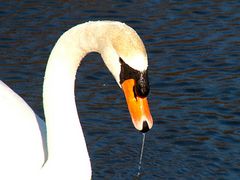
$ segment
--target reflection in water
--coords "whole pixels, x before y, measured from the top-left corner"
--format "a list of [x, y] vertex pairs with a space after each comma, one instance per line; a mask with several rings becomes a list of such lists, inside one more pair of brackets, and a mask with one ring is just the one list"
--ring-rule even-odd
[[[47, 2], [43, 1], [11, 1], [1, 2], [0, 11], [0, 78], [9, 85], [29, 103], [36, 113], [43, 117], [42, 102], [42, 85], [45, 67], [49, 54], [58, 37], [65, 31], [75, 25], [89, 20], [108, 19], [123, 21], [133, 27], [141, 36], [146, 46], [149, 60], [149, 75], [151, 88], [149, 103], [155, 123], [148, 135], [144, 151], [144, 169], [141, 174], [141, 179], [238, 179], [240, 175], [240, 108], [240, 74], [240, 53], [239, 49], [240, 43], [240, 3], [236, 1], [147, 1], [141, 0], [136, 2], [130, 1], [92, 1], [88, 2], [66, 1]], [[128, 179], [134, 176], [141, 136], [135, 130], [131, 123], [123, 95], [97, 54], [93, 54], [85, 58], [77, 75], [76, 88], [76, 102], [91, 158], [93, 170], [93, 179]]]

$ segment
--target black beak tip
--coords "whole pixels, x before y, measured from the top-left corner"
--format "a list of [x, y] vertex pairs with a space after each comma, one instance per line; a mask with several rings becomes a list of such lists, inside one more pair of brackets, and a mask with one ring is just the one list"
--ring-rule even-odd
[[147, 122], [145, 120], [143, 123], [142, 130], [139, 132], [146, 133], [148, 130], [149, 132], [149, 127]]

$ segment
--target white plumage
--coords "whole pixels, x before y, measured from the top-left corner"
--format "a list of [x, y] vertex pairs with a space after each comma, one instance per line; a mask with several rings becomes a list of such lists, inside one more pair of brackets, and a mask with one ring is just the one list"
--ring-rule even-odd
[[61, 36], [53, 49], [49, 58], [46, 70], [43, 90], [44, 108], [46, 123], [38, 117], [26, 102], [1, 81], [0, 82], [0, 179], [59, 179], [82, 180], [91, 178], [91, 166], [84, 136], [79, 120], [75, 103], [74, 91], [75, 75], [81, 60], [86, 54], [93, 51], [101, 54], [106, 65], [113, 75], [119, 85], [119, 78], [120, 68], [119, 57], [124, 58], [125, 62], [136, 69], [142, 71], [147, 69], [147, 55], [143, 43], [135, 31], [123, 23], [107, 21], [99, 21], [85, 23], [74, 27], [66, 32]]

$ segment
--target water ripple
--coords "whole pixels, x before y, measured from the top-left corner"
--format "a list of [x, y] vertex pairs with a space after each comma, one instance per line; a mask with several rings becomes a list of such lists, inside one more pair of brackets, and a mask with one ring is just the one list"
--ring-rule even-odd
[[[1, 23], [0, 32], [0, 77], [27, 101], [39, 115], [43, 117], [42, 102], [42, 84], [45, 66], [50, 52], [58, 37], [66, 30], [74, 25], [90, 20], [109, 19], [122, 21], [132, 26], [141, 36], [146, 46], [149, 59], [149, 72], [151, 88], [149, 99], [150, 105], [155, 122], [153, 129], [146, 136], [141, 179], [238, 179], [240, 175], [240, 142], [240, 110], [239, 106], [240, 102], [240, 53], [239, 49], [240, 43], [240, 3], [236, 1], [154, 1], [110, 1], [84, 1], [80, 3], [76, 1], [17, 1], [1, 2], [0, 11], [0, 19]], [[136, 174], [141, 140], [141, 135], [134, 130], [125, 102], [124, 96], [103, 64], [99, 55], [93, 54], [85, 58], [77, 75], [76, 90], [76, 100], [92, 162], [93, 172], [93, 179], [134, 179]]]

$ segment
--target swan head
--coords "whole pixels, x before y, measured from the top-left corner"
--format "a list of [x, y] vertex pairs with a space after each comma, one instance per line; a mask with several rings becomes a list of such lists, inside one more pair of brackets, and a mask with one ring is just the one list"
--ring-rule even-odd
[[123, 23], [115, 22], [108, 24], [109, 27], [107, 27], [108, 30], [104, 36], [109, 38], [104, 42], [105, 45], [101, 53], [103, 59], [106, 65], [110, 71], [113, 75], [118, 84], [123, 91], [125, 95], [132, 121], [136, 129], [142, 132], [146, 132], [153, 127], [153, 120], [149, 108], [147, 98], [149, 91], [148, 71], [147, 69], [148, 65], [147, 54], [144, 45], [142, 41], [138, 35], [135, 30]]

